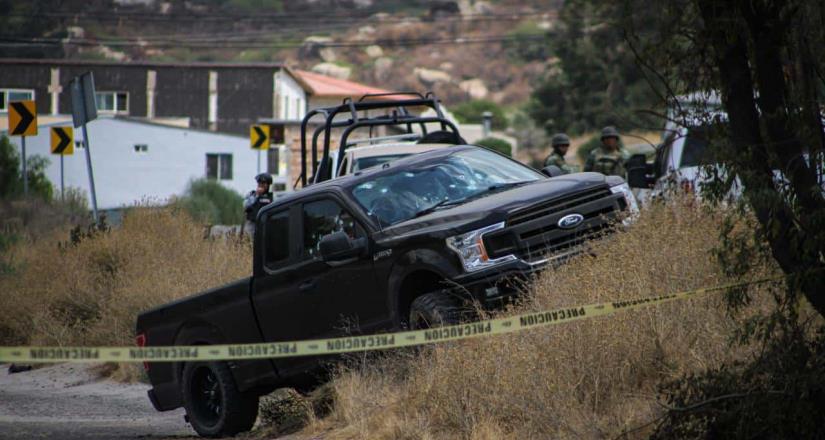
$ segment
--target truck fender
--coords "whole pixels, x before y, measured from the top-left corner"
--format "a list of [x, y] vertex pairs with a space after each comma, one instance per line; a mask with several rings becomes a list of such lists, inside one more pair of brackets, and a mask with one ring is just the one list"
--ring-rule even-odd
[[[409, 277], [423, 276], [421, 277], [433, 276], [445, 281], [452, 279], [460, 274], [455, 259], [431, 249], [424, 248], [411, 250], [400, 256], [392, 265], [388, 279], [388, 287], [390, 314], [396, 327], [400, 327], [407, 317], [401, 315], [401, 308], [406, 305], [401, 302], [410, 302], [412, 298], [403, 298], [402, 287]], [[422, 291], [417, 294], [429, 293]]]

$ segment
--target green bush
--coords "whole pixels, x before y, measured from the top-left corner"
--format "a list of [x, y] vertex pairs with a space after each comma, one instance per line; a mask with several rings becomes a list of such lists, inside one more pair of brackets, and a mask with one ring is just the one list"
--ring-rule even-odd
[[241, 195], [213, 180], [199, 179], [190, 182], [184, 195], [174, 202], [175, 205], [185, 210], [197, 221], [210, 224], [222, 224], [227, 225], [243, 223], [243, 200]]
[[[21, 160], [18, 154], [16, 146], [12, 144], [7, 136], [3, 135], [0, 138], [0, 199], [8, 199], [17, 198], [23, 195], [23, 184], [21, 168]], [[37, 155], [27, 157], [27, 171], [30, 195], [38, 197], [46, 201], [51, 201], [53, 194], [53, 188], [51, 183], [45, 175], [45, 170], [49, 163], [47, 158]]]
[[486, 100], [475, 100], [456, 105], [451, 111], [460, 123], [482, 123], [482, 114], [487, 111], [492, 112], [492, 128], [495, 130], [501, 130], [506, 129], [508, 125], [508, 121], [502, 107], [494, 102]]
[[510, 157], [512, 156], [512, 145], [507, 141], [503, 139], [494, 137], [488, 137], [480, 140], [476, 142], [476, 144], [485, 147], [489, 148]]

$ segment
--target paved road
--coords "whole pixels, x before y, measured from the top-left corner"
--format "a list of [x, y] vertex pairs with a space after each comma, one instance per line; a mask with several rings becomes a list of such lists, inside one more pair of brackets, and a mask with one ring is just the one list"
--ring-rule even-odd
[[146, 395], [147, 384], [122, 384], [99, 378], [84, 365], [59, 364], [26, 372], [7, 374], [8, 365], [0, 365], [0, 439], [35, 439], [44, 438], [67, 439], [143, 439], [192, 437], [196, 435], [189, 425], [184, 422], [182, 409], [161, 413], [154, 410]]

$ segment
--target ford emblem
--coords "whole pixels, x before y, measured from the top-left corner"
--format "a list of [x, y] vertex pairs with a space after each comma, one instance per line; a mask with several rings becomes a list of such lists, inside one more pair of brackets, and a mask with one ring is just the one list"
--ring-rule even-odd
[[558, 227], [565, 229], [571, 229], [576, 227], [583, 222], [584, 218], [581, 214], [573, 213], [575, 214], [570, 214], [563, 217], [557, 222]]

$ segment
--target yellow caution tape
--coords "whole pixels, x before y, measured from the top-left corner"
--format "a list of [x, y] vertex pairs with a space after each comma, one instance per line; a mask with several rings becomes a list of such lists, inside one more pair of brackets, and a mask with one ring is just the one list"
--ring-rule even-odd
[[782, 278], [767, 278], [754, 281], [742, 282], [652, 297], [568, 307], [424, 330], [407, 331], [392, 333], [310, 340], [263, 343], [189, 346], [113, 347], [0, 347], [0, 362], [35, 363], [74, 362], [167, 362], [283, 358], [302, 356], [335, 354], [414, 346], [510, 333], [545, 326], [609, 315], [622, 311], [689, 298], [708, 293], [780, 280]]

